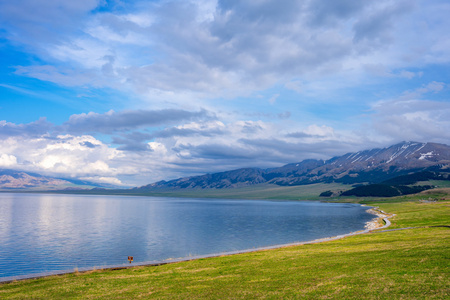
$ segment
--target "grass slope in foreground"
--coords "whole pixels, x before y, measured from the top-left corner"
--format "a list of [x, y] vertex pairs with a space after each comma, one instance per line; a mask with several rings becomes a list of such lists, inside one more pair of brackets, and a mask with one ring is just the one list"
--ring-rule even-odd
[[[412, 228], [403, 230], [375, 232], [323, 243], [289, 247], [252, 253], [203, 259], [154, 267], [139, 267], [122, 270], [110, 270], [71, 274], [0, 284], [0, 299], [136, 299], [140, 298], [171, 299], [322, 299], [330, 298], [339, 299], [449, 299], [449, 265], [449, 227], [430, 227], [449, 225], [449, 196], [426, 194], [423, 195], [382, 200], [368, 200], [368, 204], [378, 206], [386, 212], [396, 214], [389, 229]], [[431, 197], [440, 198], [436, 203], [419, 201]]]

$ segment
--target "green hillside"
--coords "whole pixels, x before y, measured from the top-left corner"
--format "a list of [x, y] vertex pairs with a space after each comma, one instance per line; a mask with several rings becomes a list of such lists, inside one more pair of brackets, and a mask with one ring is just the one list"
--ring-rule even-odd
[[165, 190], [142, 192], [135, 193], [139, 195], [172, 197], [205, 198], [247, 199], [264, 199], [268, 200], [273, 199], [298, 200], [315, 200], [320, 199], [319, 195], [326, 190], [341, 191], [349, 190], [351, 186], [338, 183], [318, 183], [316, 184], [293, 186], [281, 186], [273, 184], [261, 184], [247, 187], [220, 189], [199, 189]]

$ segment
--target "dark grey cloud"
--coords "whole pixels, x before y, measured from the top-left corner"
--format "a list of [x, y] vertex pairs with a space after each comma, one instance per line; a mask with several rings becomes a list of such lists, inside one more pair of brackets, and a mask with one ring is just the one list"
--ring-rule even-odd
[[146, 142], [153, 139], [153, 135], [146, 133], [140, 132], [134, 131], [136, 132], [126, 133], [120, 134], [120, 136], [115, 136], [111, 139], [113, 144], [121, 145], [116, 149], [120, 150], [131, 151], [151, 151], [151, 149]]
[[274, 167], [278, 167], [288, 163], [298, 162], [307, 159], [328, 159], [337, 155], [342, 155], [346, 153], [371, 147], [371, 145], [352, 144], [351, 142], [333, 140], [323, 141], [319, 141], [312, 143], [294, 143], [275, 138], [269, 138], [265, 139], [242, 139], [225, 144], [216, 142], [206, 143], [200, 145], [184, 144], [178, 146], [171, 149], [182, 159], [171, 162], [173, 174], [179, 174], [172, 178], [188, 176], [195, 174], [200, 174], [224, 171], [245, 167], [258, 167], [263, 168]]
[[209, 159], [217, 161], [230, 160], [250, 160], [254, 159], [253, 153], [252, 153], [245, 148], [238, 145], [240, 144], [231, 144], [227, 145], [214, 143], [209, 144], [205, 144], [197, 145], [196, 146], [189, 144], [183, 144], [173, 148], [172, 150], [180, 154], [184, 150], [189, 150], [189, 156], [191, 159], [198, 158], [209, 160]]
[[200, 125], [199, 128], [195, 128], [171, 127], [149, 133], [139, 132], [123, 133], [118, 136], [113, 136], [112, 143], [120, 145], [118, 148], [119, 150], [136, 151], [152, 151], [147, 143], [152, 140], [157, 139], [177, 138], [184, 137], [210, 137], [217, 136], [225, 134], [223, 130], [216, 128], [208, 128], [210, 127], [202, 128]]
[[308, 24], [308, 9], [299, 1], [224, 1], [219, 3], [213, 19], [201, 23], [196, 21], [199, 14], [194, 4], [175, 2], [159, 7], [157, 11], [158, 19], [148, 30], [148, 34], [158, 41], [155, 48], [164, 54], [165, 62], [157, 58], [152, 64], [126, 69], [127, 78], [141, 88], [146, 89], [150, 87], [168, 91], [179, 90], [186, 90], [210, 93], [220, 92], [231, 87], [235, 90], [244, 89], [259, 89], [263, 86], [268, 86], [280, 79], [315, 71], [322, 66], [330, 62], [334, 63], [352, 54], [350, 39], [337, 29], [333, 32], [322, 32], [320, 26]]
[[214, 115], [205, 110], [195, 111], [194, 112], [177, 109], [166, 109], [162, 110], [135, 110], [116, 112], [112, 111], [103, 114], [93, 113], [73, 115], [60, 128], [71, 133], [103, 133], [108, 134], [120, 131], [126, 131], [146, 127], [154, 127], [180, 123], [188, 121], [201, 120], [214, 118]]
[[286, 137], [301, 138], [320, 137], [316, 135], [313, 135], [302, 132], [292, 132], [294, 133], [290, 133], [285, 135]]
[[116, 148], [119, 150], [126, 151], [138, 152], [147, 151], [152, 151], [148, 144], [143, 142], [130, 140], [124, 140], [114, 138], [113, 143], [119, 144], [123, 144]]
[[[172, 2], [160, 6], [154, 11], [158, 18], [148, 29], [148, 33], [156, 42], [154, 47], [164, 54], [164, 61], [158, 56], [153, 62], [142, 67], [137, 66], [127, 70], [127, 77], [135, 84], [144, 90], [150, 87], [167, 91], [191, 91], [222, 96], [231, 89], [238, 94], [249, 91], [265, 89], [277, 83], [308, 75], [308, 81], [312, 77], [330, 73], [335, 74], [344, 69], [347, 58], [358, 62], [358, 55], [365, 54], [369, 50], [382, 50], [398, 36], [398, 32], [392, 32], [401, 20], [402, 15], [410, 12], [413, 7], [412, 1], [365, 1], [337, 0], [285, 1], [268, 0], [264, 1], [220, 1], [211, 18], [201, 22], [197, 21], [201, 14], [196, 4], [187, 2]], [[350, 68], [358, 69], [357, 65]]]
[[88, 148], [91, 148], [92, 149], [96, 147], [97, 146], [92, 143], [88, 141], [86, 141], [79, 144]]

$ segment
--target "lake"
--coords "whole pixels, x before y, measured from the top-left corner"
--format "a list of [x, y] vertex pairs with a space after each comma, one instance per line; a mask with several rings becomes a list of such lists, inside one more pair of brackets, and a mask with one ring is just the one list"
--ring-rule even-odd
[[366, 212], [367, 208], [354, 204], [284, 201], [195, 199], [152, 197], [77, 195], [0, 193], [0, 280], [13, 276], [28, 275], [59, 270], [70, 270], [122, 264], [126, 264], [128, 256], [133, 256], [136, 263], [219, 253], [306, 241], [343, 234], [364, 229], [365, 223], [375, 217]]

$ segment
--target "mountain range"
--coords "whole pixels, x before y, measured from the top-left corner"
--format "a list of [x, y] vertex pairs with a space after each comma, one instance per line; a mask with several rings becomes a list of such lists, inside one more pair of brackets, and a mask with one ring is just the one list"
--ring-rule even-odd
[[58, 178], [46, 176], [40, 174], [8, 169], [0, 169], [0, 190], [5, 190], [9, 191], [20, 190], [75, 190], [97, 188], [112, 188], [115, 186], [104, 184], [100, 184], [88, 181], [64, 178]]
[[[411, 174], [421, 174], [408, 177], [411, 185], [411, 178], [440, 179], [448, 180], [450, 172], [450, 146], [443, 144], [433, 143], [403, 142], [386, 148], [366, 150], [334, 157], [327, 160], [309, 159], [275, 168], [245, 168], [222, 172], [188, 177], [167, 181], [161, 181], [128, 190], [132, 193], [144, 193], [165, 190], [179, 190], [226, 189], [244, 187], [262, 184], [271, 184], [281, 186], [305, 185], [319, 183], [338, 183], [355, 185], [388, 184], [398, 190], [405, 190], [405, 187], [398, 188], [399, 184], [389, 182], [400, 176], [411, 176]], [[79, 180], [60, 178], [55, 178], [27, 172], [12, 170], [0, 170], [0, 190], [96, 190], [115, 187]]]
[[160, 181], [134, 189], [142, 190], [175, 189], [216, 189], [242, 187], [266, 183], [283, 186], [304, 185], [318, 183], [330, 183], [335, 182], [347, 184], [370, 184], [379, 183], [398, 176], [429, 170], [450, 171], [450, 146], [443, 144], [433, 143], [403, 142], [386, 148], [361, 151], [354, 153], [349, 153], [326, 160], [307, 159], [297, 163], [288, 164], [281, 167], [265, 169], [257, 168], [246, 168], [217, 173], [188, 177], [167, 181]]

